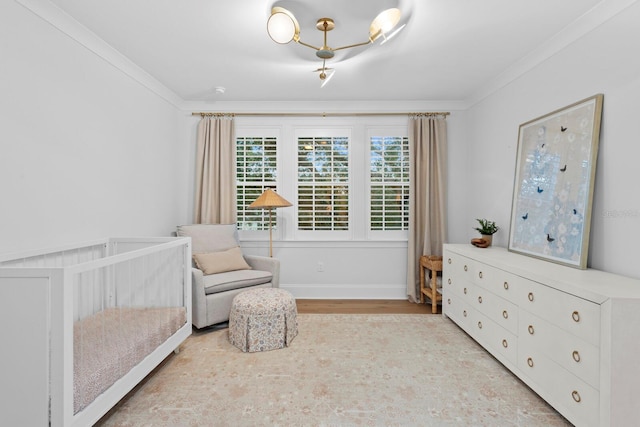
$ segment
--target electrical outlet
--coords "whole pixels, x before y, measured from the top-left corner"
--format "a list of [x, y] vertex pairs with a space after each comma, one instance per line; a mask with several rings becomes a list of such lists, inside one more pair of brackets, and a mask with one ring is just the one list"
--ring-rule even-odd
[[317, 265], [317, 271], [319, 272], [323, 272], [324, 270], [324, 263], [320, 261], [319, 261]]

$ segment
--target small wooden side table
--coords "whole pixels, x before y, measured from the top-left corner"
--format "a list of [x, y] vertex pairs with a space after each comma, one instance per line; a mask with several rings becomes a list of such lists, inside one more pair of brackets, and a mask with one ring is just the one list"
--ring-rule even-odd
[[[419, 261], [420, 265], [420, 302], [424, 304], [424, 297], [427, 296], [431, 301], [432, 309], [432, 313], [437, 313], [437, 303], [442, 301], [442, 296], [437, 289], [437, 273], [442, 271], [442, 256], [426, 255], [421, 256]], [[425, 269], [430, 270], [430, 287], [425, 287]]]

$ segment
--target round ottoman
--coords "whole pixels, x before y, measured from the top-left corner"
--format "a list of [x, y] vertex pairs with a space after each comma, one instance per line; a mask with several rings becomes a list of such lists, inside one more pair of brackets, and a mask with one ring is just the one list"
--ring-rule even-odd
[[235, 296], [232, 302], [229, 320], [229, 341], [244, 352], [253, 352], [279, 349], [289, 345], [298, 332], [296, 300], [290, 292], [277, 288], [259, 288], [245, 291]]

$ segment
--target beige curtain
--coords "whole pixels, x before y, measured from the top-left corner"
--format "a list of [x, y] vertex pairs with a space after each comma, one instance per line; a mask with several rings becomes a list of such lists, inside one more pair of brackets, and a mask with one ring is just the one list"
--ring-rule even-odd
[[442, 255], [442, 246], [446, 238], [446, 189], [447, 139], [446, 116], [410, 117], [409, 130], [410, 156], [410, 200], [408, 256], [407, 292], [408, 299], [414, 302], [420, 302], [419, 271], [419, 258], [423, 255]]
[[219, 224], [236, 223], [236, 155], [234, 122], [232, 117], [203, 117], [198, 125], [197, 140], [196, 184], [195, 197], [194, 223]]

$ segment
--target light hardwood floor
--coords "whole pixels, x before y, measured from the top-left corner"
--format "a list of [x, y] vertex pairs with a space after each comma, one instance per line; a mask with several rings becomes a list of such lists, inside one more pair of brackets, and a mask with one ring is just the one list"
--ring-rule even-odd
[[[349, 314], [431, 314], [431, 304], [420, 304], [412, 303], [406, 300], [345, 300], [323, 299], [296, 299], [298, 313]], [[437, 311], [441, 313], [440, 306]]]

